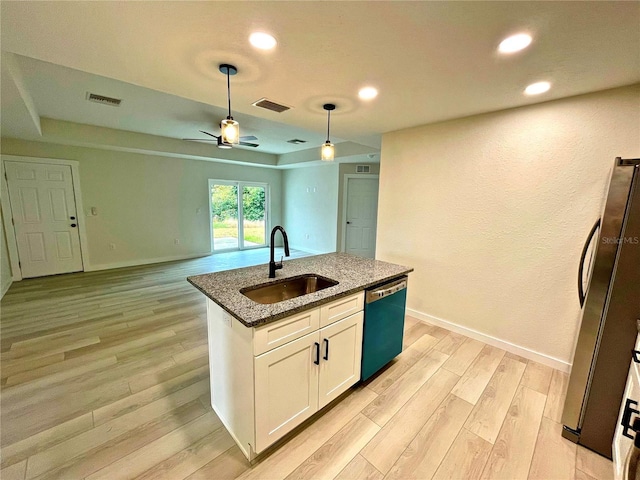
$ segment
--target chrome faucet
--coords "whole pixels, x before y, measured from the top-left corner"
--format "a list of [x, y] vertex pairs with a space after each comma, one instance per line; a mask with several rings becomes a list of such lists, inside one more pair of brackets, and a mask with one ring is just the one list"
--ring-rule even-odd
[[283, 268], [282, 256], [281, 261], [276, 263], [274, 260], [275, 236], [276, 231], [280, 231], [282, 234], [284, 242], [284, 246], [285, 256], [289, 257], [290, 255], [287, 235], [283, 227], [278, 225], [273, 228], [271, 232], [270, 243], [270, 251], [269, 274], [269, 278], [275, 278], [275, 270]]

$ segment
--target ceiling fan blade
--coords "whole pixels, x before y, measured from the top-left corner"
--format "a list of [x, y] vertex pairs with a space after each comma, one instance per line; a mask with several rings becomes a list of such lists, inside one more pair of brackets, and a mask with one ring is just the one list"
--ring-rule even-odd
[[204, 131], [201, 130], [200, 132], [215, 138], [217, 139], [219, 137], [208, 132]]
[[247, 136], [240, 136], [240, 141], [248, 141], [257, 140], [257, 137], [253, 136], [254, 135], [251, 135]]
[[241, 141], [240, 143], [239, 141], [239, 145], [251, 147], [255, 147], [254, 148], [259, 146], [259, 144], [250, 143]]
[[192, 141], [209, 142], [217, 142], [217, 139], [208, 139], [190, 138], [184, 138], [181, 140], [188, 141]]

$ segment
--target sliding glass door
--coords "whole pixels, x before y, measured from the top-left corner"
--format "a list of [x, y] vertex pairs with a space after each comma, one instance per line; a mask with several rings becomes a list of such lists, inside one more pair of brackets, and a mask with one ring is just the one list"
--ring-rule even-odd
[[266, 236], [268, 213], [268, 185], [255, 183], [211, 180], [209, 182], [212, 232], [212, 244], [214, 252], [232, 250], [262, 247], [266, 245]]

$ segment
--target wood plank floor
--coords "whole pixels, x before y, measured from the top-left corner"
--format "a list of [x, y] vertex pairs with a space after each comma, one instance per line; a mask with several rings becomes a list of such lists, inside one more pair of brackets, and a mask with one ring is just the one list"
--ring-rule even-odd
[[175, 479], [452, 479], [613, 479], [611, 462], [560, 437], [560, 415], [568, 379], [565, 374], [407, 316], [404, 352], [376, 377], [358, 386], [295, 432], [251, 467], [209, 406], [205, 298], [184, 280], [189, 275], [266, 262], [269, 254], [264, 249], [163, 264], [27, 280], [14, 284], [1, 302], [0, 334], [2, 480], [158, 478]]

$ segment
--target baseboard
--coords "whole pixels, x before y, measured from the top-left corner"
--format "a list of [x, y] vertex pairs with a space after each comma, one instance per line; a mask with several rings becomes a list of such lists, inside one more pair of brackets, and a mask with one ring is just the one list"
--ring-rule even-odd
[[11, 286], [13, 282], [11, 278], [9, 278], [9, 281], [2, 284], [0, 288], [0, 299], [2, 299], [8, 290]]
[[420, 320], [475, 339], [496, 347], [548, 366], [566, 373], [570, 373], [571, 364], [561, 360], [509, 342], [483, 333], [473, 329], [421, 312], [407, 308], [406, 313], [411, 316]]
[[149, 259], [142, 259], [104, 264], [86, 265], [84, 271], [95, 271], [113, 269], [127, 267], [144, 265], [189, 259], [203, 257], [211, 255], [211, 252], [206, 252], [195, 254], [160, 257]]
[[294, 245], [290, 245], [290, 249], [298, 250], [303, 252], [312, 254], [317, 255], [329, 253], [334, 253], [332, 252], [315, 250], [304, 247], [302, 247]]

